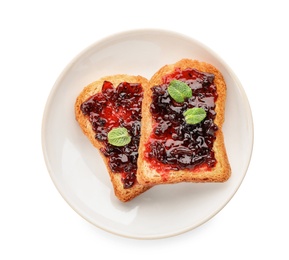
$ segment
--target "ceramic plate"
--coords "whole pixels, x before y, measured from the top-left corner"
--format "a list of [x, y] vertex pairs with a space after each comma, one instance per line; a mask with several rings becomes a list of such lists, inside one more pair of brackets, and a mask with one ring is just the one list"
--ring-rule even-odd
[[[159, 30], [136, 30], [116, 34], [99, 41], [87, 48], [74, 59], [64, 70], [56, 82], [48, 98], [43, 118], [42, 133], [43, 152], [48, 170], [53, 181], [59, 192], [71, 207], [84, 218], [96, 226], [109, 232], [126, 237], [142, 239], [153, 239], [173, 236], [191, 230], [209, 220], [225, 206], [237, 191], [245, 175], [250, 161], [253, 143], [253, 126], [251, 112], [246, 95], [238, 79], [224, 61], [208, 48], [196, 40], [174, 32]], [[227, 97], [225, 121], [223, 128], [228, 155], [232, 170], [232, 177], [225, 183], [219, 184], [215, 183], [197, 184], [186, 183], [171, 185], [160, 185], [151, 189], [129, 202], [125, 203], [120, 202], [115, 196], [104, 164], [98, 152], [82, 133], [74, 117], [74, 103], [77, 96], [85, 86], [103, 76], [122, 73], [136, 75], [141, 75], [149, 78], [161, 67], [166, 64], [174, 63], [183, 58], [196, 59], [210, 63], [218, 68], [222, 73], [227, 84]]]

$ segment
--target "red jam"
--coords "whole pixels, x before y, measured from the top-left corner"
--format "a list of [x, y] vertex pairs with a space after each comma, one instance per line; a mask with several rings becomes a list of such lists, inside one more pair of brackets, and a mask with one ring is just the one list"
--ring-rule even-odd
[[[119, 84], [115, 89], [112, 83], [105, 81], [103, 84], [101, 92], [91, 97], [82, 104], [81, 107], [83, 114], [89, 116], [89, 119], [95, 132], [95, 138], [105, 144], [101, 151], [105, 156], [109, 158], [109, 166], [113, 172], [122, 174], [123, 187], [128, 188], [132, 187], [136, 180], [137, 161], [140, 136], [141, 106], [143, 95], [141, 84], [124, 82]], [[116, 127], [125, 127], [128, 131], [131, 137], [131, 142], [125, 146], [119, 147], [114, 146], [108, 143], [107, 135], [110, 130]]]
[[[153, 132], [150, 137], [149, 141], [146, 145], [146, 159], [157, 171], [165, 173], [170, 170], [178, 171], [184, 169], [190, 169], [195, 170], [201, 167], [205, 167], [209, 169], [215, 166], [216, 161], [213, 149], [213, 145], [215, 138], [215, 133], [218, 129], [214, 121], [216, 115], [215, 108], [215, 102], [217, 98], [217, 91], [214, 82], [214, 74], [200, 72], [194, 69], [189, 69], [183, 70], [177, 69], [174, 73], [167, 75], [163, 78], [163, 84], [152, 87], [152, 103], [150, 107], [150, 111], [154, 120]], [[182, 103], [175, 102], [170, 96], [167, 90], [169, 84], [172, 79], [176, 79], [185, 82], [192, 90], [193, 96]], [[190, 125], [186, 123], [183, 114], [186, 110], [194, 107], [202, 107], [206, 112], [206, 118], [201, 122], [195, 125]]]

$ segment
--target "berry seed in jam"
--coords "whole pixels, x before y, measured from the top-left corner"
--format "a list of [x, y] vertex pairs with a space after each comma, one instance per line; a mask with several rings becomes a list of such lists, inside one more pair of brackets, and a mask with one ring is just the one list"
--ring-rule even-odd
[[[125, 82], [121, 83], [115, 88], [111, 82], [104, 81], [101, 92], [94, 95], [84, 102], [81, 106], [81, 110], [83, 114], [89, 116], [89, 120], [95, 133], [95, 138], [99, 141], [104, 143], [104, 147], [100, 150], [104, 155], [109, 158], [109, 166], [113, 172], [122, 174], [123, 188], [128, 188], [132, 187], [136, 180], [137, 163], [139, 142], [140, 137], [141, 106], [143, 95], [143, 91], [140, 83], [129, 83]], [[108, 143], [107, 136], [109, 131], [117, 127], [125, 127], [131, 137], [130, 143], [121, 147], [114, 146]]]
[[[201, 72], [194, 69], [188, 69], [184, 70], [176, 69], [174, 73], [168, 75], [163, 78], [163, 84], [152, 87], [152, 102], [150, 107], [150, 111], [154, 121], [154, 126], [153, 131], [146, 146], [146, 158], [157, 171], [165, 172], [170, 170], [195, 169], [200, 166], [209, 168], [215, 166], [216, 161], [213, 149], [214, 140], [216, 139], [215, 133], [218, 129], [214, 121], [216, 115], [215, 108], [215, 102], [217, 98], [217, 91], [214, 82], [214, 74]], [[184, 82], [192, 89], [192, 96], [181, 103], [174, 101], [168, 93], [168, 89], [169, 83], [174, 79]], [[195, 107], [199, 107], [204, 109], [206, 113], [205, 119], [200, 123], [193, 125], [187, 124], [183, 114], [186, 110]]]

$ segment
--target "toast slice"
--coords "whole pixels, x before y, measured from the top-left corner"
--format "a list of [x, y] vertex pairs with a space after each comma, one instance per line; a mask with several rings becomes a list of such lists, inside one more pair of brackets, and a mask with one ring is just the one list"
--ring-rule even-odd
[[[188, 59], [184, 59], [173, 64], [164, 66], [157, 72], [152, 77], [149, 83], [151, 87], [144, 91], [144, 97], [142, 105], [142, 132], [140, 143], [138, 162], [138, 173], [137, 178], [138, 182], [144, 185], [152, 185], [168, 183], [191, 182], [223, 182], [229, 179], [231, 171], [225, 147], [222, 126], [224, 121], [226, 93], [226, 85], [222, 75], [217, 69], [208, 63]], [[176, 102], [170, 95], [168, 91], [168, 87], [173, 80], [184, 81], [192, 90], [192, 97], [186, 98], [184, 102]], [[202, 107], [206, 112], [206, 117], [203, 121], [196, 124], [188, 124], [183, 113], [188, 109], [195, 107]]]
[[[116, 197], [121, 201], [125, 202], [132, 199], [150, 188], [150, 186], [140, 184], [136, 181], [138, 149], [140, 134], [141, 104], [143, 97], [143, 90], [148, 88], [148, 81], [145, 77], [120, 74], [101, 78], [85, 87], [78, 96], [75, 103], [75, 116], [77, 121], [83, 132], [94, 146], [99, 150], [108, 171]], [[114, 128], [126, 127], [131, 138], [131, 143], [121, 146], [116, 146], [108, 143], [108, 132]]]

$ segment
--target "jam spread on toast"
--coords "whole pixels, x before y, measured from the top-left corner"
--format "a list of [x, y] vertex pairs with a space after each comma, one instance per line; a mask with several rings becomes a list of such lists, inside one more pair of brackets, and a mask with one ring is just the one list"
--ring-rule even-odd
[[[132, 83], [122, 82], [115, 88], [111, 82], [104, 81], [102, 88], [102, 92], [96, 94], [92, 96], [81, 105], [81, 110], [83, 114], [89, 116], [89, 120], [95, 133], [95, 138], [104, 144], [104, 148], [101, 148], [101, 152], [109, 159], [108, 162], [110, 168], [113, 172], [122, 174], [123, 187], [128, 188], [132, 187], [136, 180], [137, 162], [140, 137], [141, 105], [143, 97], [143, 90], [141, 84], [137, 83]], [[108, 143], [108, 132], [115, 127], [125, 127], [128, 131], [131, 137], [130, 143], [124, 146], [118, 147]]]
[[[213, 149], [213, 143], [216, 138], [215, 134], [218, 128], [214, 121], [216, 116], [215, 107], [215, 102], [217, 98], [217, 90], [214, 81], [214, 74], [201, 72], [194, 69], [188, 69], [184, 70], [176, 69], [173, 73], [163, 77], [163, 84], [152, 87], [152, 102], [150, 107], [150, 111], [153, 118], [153, 131], [145, 148], [145, 156], [147, 161], [158, 171], [164, 173], [171, 170], [176, 171], [186, 169], [196, 170], [201, 167], [209, 169], [215, 166], [216, 161]], [[171, 80], [178, 80], [187, 84], [192, 90], [192, 96], [181, 103], [174, 101], [169, 94], [167, 89]], [[206, 112], [206, 116], [203, 121], [194, 125], [187, 124], [183, 114], [186, 110], [195, 107], [203, 108]]]

